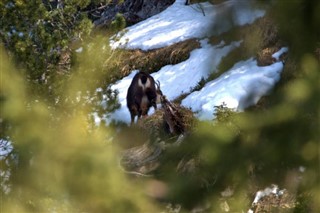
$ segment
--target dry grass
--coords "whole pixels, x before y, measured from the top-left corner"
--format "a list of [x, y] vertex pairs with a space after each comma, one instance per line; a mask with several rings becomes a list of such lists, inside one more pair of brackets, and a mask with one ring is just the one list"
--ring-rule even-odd
[[101, 85], [106, 85], [114, 83], [119, 80], [130, 74], [133, 70], [137, 70], [144, 71], [148, 73], [152, 73], [157, 71], [166, 65], [171, 64], [173, 65], [179, 63], [188, 59], [191, 51], [195, 49], [200, 47], [199, 42], [195, 39], [191, 39], [175, 44], [170, 46], [152, 50], [148, 51], [136, 50], [132, 50], [118, 49], [113, 52], [111, 57], [106, 60], [103, 72], [106, 74], [101, 80]]
[[[161, 107], [161, 109], [157, 110], [153, 115], [142, 118], [138, 123], [139, 127], [147, 132], [153, 137], [169, 138], [175, 136], [171, 134], [170, 133], [169, 128], [164, 119], [164, 111]], [[179, 117], [184, 127], [184, 132], [186, 133], [191, 132], [195, 125], [195, 118], [192, 111], [186, 108], [179, 105], [176, 105], [178, 111]]]
[[277, 196], [273, 194], [267, 196], [262, 199], [256, 204], [255, 208], [254, 213], [273, 212], [281, 212], [283, 213], [288, 212], [292, 212], [292, 210], [295, 206], [296, 205], [296, 201], [295, 196], [294, 196], [287, 191], [286, 190], [282, 196]]
[[195, 49], [201, 47], [198, 41], [194, 39], [190, 39], [188, 40], [174, 44], [170, 46], [149, 51], [135, 50], [126, 51], [123, 56], [124, 60], [122, 62], [119, 66], [120, 66], [121, 73], [127, 74], [136, 69], [150, 73], [160, 70], [164, 66], [169, 64], [173, 65], [179, 63], [188, 59], [191, 51]]

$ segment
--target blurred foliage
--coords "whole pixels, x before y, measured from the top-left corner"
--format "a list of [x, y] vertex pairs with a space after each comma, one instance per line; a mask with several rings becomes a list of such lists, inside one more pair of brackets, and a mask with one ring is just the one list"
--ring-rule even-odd
[[[87, 19], [78, 14], [76, 8], [84, 8], [88, 1], [65, 1], [65, 4], [77, 5], [69, 8], [70, 16], [61, 11], [54, 15], [40, 2], [14, 1], [13, 9], [10, 1], [1, 2], [1, 22], [1, 38], [6, 49], [0, 48], [0, 82], [1, 138], [5, 137], [12, 141], [16, 158], [12, 159], [13, 163], [6, 164], [1, 161], [1, 171], [10, 168], [10, 179], [5, 181], [10, 187], [10, 194], [1, 193], [1, 211], [6, 212], [161, 212], [186, 211], [200, 207], [210, 212], [221, 212], [221, 192], [230, 186], [234, 191], [232, 197], [227, 200], [231, 212], [244, 212], [249, 209], [257, 186], [263, 188], [273, 183], [279, 184], [295, 195], [297, 200], [296, 208], [285, 212], [316, 212], [320, 209], [319, 132], [320, 110], [320, 66], [314, 52], [317, 47], [317, 24], [319, 20], [315, 12], [319, 5], [317, 1], [301, 1], [294, 0], [290, 4], [279, 1], [274, 5], [275, 20], [293, 56], [289, 55], [294, 70], [285, 68], [285, 75], [292, 75], [273, 92], [269, 106], [262, 111], [256, 110], [236, 114], [222, 105], [217, 107], [216, 122], [199, 122], [192, 133], [188, 135], [180, 145], [167, 150], [161, 160], [162, 164], [152, 178], [129, 178], [120, 170], [118, 159], [120, 149], [117, 145], [123, 141], [112, 140], [115, 133], [111, 127], [95, 126], [90, 117], [93, 111], [101, 115], [106, 111], [111, 111], [118, 105], [114, 101], [116, 96], [107, 85], [122, 75], [117, 70], [119, 57], [123, 54], [110, 49], [106, 38], [101, 37], [85, 38], [82, 52], [73, 55], [72, 72], [67, 79], [57, 75], [57, 84], [51, 84], [52, 100], [48, 101], [47, 93], [36, 92], [40, 88], [29, 79], [38, 78], [48, 69], [46, 60], [57, 59], [52, 51], [57, 47], [64, 49], [72, 39], [80, 35], [58, 29], [57, 34], [46, 30], [63, 14], [62, 24], [72, 20], [71, 29], [83, 29], [90, 25]], [[165, 211], [161, 202], [156, 202], [156, 198], [172, 204]], [[134, 139], [128, 135], [122, 135], [121, 139], [130, 142]], [[101, 101], [110, 101], [105, 108], [101, 108]], [[19, 30], [10, 27], [10, 23], [20, 26]], [[297, 171], [300, 166], [306, 169], [303, 173]], [[21, 22], [21, 17], [29, 17], [26, 22]], [[74, 36], [64, 38], [66, 32]], [[48, 43], [40, 43], [46, 38]], [[59, 46], [53, 47], [51, 41]], [[15, 51], [15, 57], [10, 56]]]
[[114, 30], [124, 29], [126, 27], [126, 23], [125, 19], [122, 14], [118, 13], [117, 13], [115, 17], [115, 21], [114, 19], [111, 23], [111, 28]]
[[219, 122], [225, 122], [230, 121], [235, 114], [236, 112], [233, 110], [227, 107], [227, 106], [224, 102], [219, 106], [215, 106], [215, 110], [214, 114], [215, 116], [215, 120]]
[[[46, 212], [50, 211], [67, 212], [154, 212], [155, 208], [149, 200], [143, 196], [138, 183], [134, 185], [127, 181], [117, 166], [117, 148], [111, 145], [107, 138], [110, 130], [90, 128], [88, 117], [90, 110], [83, 104], [73, 104], [72, 109], [75, 113], [65, 114], [65, 108], [50, 108], [43, 100], [32, 101], [33, 97], [26, 86], [27, 81], [19, 75], [9, 61], [2, 48], [1, 55], [1, 116], [9, 122], [11, 127], [7, 132], [13, 144], [19, 159], [11, 174], [10, 182], [12, 186], [9, 196], [1, 195], [1, 212]], [[90, 85], [83, 84], [76, 75], [69, 83], [68, 88], [65, 92], [71, 94], [69, 98], [78, 93], [79, 89], [86, 90]], [[83, 69], [80, 75], [90, 76]], [[27, 107], [25, 103], [33, 103]]]
[[[194, 133], [178, 148], [167, 154], [164, 161], [167, 165], [163, 166], [161, 173], [163, 181], [168, 182], [171, 189], [171, 199], [178, 203], [182, 203], [184, 207], [191, 209], [200, 204], [205, 206], [204, 201], [211, 203], [214, 212], [221, 212], [220, 203], [221, 197], [220, 193], [229, 187], [233, 188], [235, 194], [228, 200], [230, 211], [239, 212], [248, 210], [258, 187], [263, 188], [273, 183], [279, 184], [298, 197], [296, 210], [283, 210], [283, 212], [316, 212], [319, 208], [319, 182], [320, 178], [319, 163], [319, 137], [320, 105], [318, 98], [320, 94], [319, 80], [320, 76], [318, 60], [311, 56], [306, 56], [302, 61], [304, 76], [300, 79], [293, 80], [275, 94], [281, 101], [265, 111], [255, 111], [236, 114], [222, 106], [217, 107], [217, 123], [205, 122], [200, 123]], [[181, 159], [196, 160], [199, 164], [189, 173], [176, 174], [177, 165], [181, 164]], [[304, 173], [299, 173], [298, 169], [302, 166], [306, 169]]]
[[319, 46], [319, 41], [320, 31], [319, 27], [320, 21], [319, 8], [320, 10], [320, 2], [315, 0], [294, 0], [289, 3], [285, 1], [278, 1], [273, 9], [273, 14], [280, 26], [281, 26], [280, 31], [282, 38], [288, 42], [291, 47], [291, 51], [297, 55], [297, 57], [301, 57], [304, 53], [308, 52], [310, 53], [316, 50], [314, 48]]

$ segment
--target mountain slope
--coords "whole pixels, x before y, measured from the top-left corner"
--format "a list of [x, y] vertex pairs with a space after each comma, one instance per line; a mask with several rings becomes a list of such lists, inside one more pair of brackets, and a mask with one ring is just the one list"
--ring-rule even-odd
[[[163, 92], [171, 101], [183, 95], [187, 95], [197, 87], [199, 82], [208, 79], [210, 75], [218, 71], [221, 60], [241, 45], [242, 40], [236, 40], [226, 43], [222, 36], [216, 45], [210, 44], [210, 38], [215, 35], [219, 35], [236, 27], [252, 24], [256, 19], [262, 17], [265, 13], [263, 10], [254, 8], [249, 1], [239, 1], [231, 0], [217, 5], [213, 5], [207, 2], [198, 4], [189, 5], [185, 5], [183, 0], [178, 0], [164, 11], [124, 30], [124, 34], [120, 32], [121, 37], [114, 36], [111, 42], [112, 48], [140, 49], [144, 51], [148, 51], [167, 46], [192, 38], [199, 39], [201, 47], [190, 52], [190, 58], [175, 65], [169, 65], [163, 67], [159, 70], [151, 70], [152, 76], [161, 82], [161, 88]], [[248, 58], [247, 62], [238, 62], [243, 64], [241, 72], [247, 74], [239, 76], [232, 74], [235, 68], [228, 71], [233, 77], [232, 81], [225, 76], [215, 80], [220, 83], [210, 82], [216, 85], [214, 89], [217, 93], [208, 92], [204, 89], [197, 95], [192, 94], [181, 102], [186, 106], [197, 112], [198, 117], [203, 120], [209, 120], [213, 118], [214, 107], [226, 103], [228, 107], [241, 110], [253, 104], [256, 104], [260, 97], [268, 93], [279, 79], [282, 68], [281, 62], [262, 68], [258, 67], [256, 61]], [[119, 99], [121, 108], [111, 115], [109, 122], [112, 120], [129, 123], [130, 119], [129, 113], [126, 107], [126, 91], [135, 73], [133, 71], [131, 74], [113, 85], [112, 89], [119, 91]], [[233, 89], [230, 85], [238, 84]], [[265, 73], [255, 74], [265, 70]], [[98, 122], [102, 118], [95, 118]], [[200, 95], [202, 101], [198, 102]], [[226, 91], [224, 87], [230, 88]], [[240, 86], [242, 92], [238, 91]], [[274, 58], [273, 62], [278, 61]], [[189, 101], [193, 99], [196, 101]]]

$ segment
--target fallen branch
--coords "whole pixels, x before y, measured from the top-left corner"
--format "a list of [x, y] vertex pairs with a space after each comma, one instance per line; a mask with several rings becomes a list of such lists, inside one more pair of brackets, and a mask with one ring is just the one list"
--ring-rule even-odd
[[167, 124], [168, 124], [170, 133], [173, 134], [177, 135], [182, 134], [185, 132], [185, 126], [184, 126], [182, 117], [179, 111], [179, 109], [177, 105], [167, 100], [166, 96], [162, 96], [161, 99], [162, 109], [163, 107], [164, 113], [164, 119]]

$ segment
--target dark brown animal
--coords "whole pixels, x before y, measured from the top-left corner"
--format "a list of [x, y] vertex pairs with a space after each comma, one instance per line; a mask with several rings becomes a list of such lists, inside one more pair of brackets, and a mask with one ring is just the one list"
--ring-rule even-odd
[[162, 95], [160, 88], [160, 82], [155, 82], [154, 78], [150, 75], [144, 72], [138, 72], [134, 77], [128, 89], [127, 95], [126, 100], [127, 98], [127, 106], [130, 112], [131, 118], [131, 124], [134, 123], [135, 116], [138, 116], [138, 120], [142, 116], [147, 116], [149, 109], [153, 106], [156, 111], [157, 107], [157, 103], [160, 103], [160, 98]]

